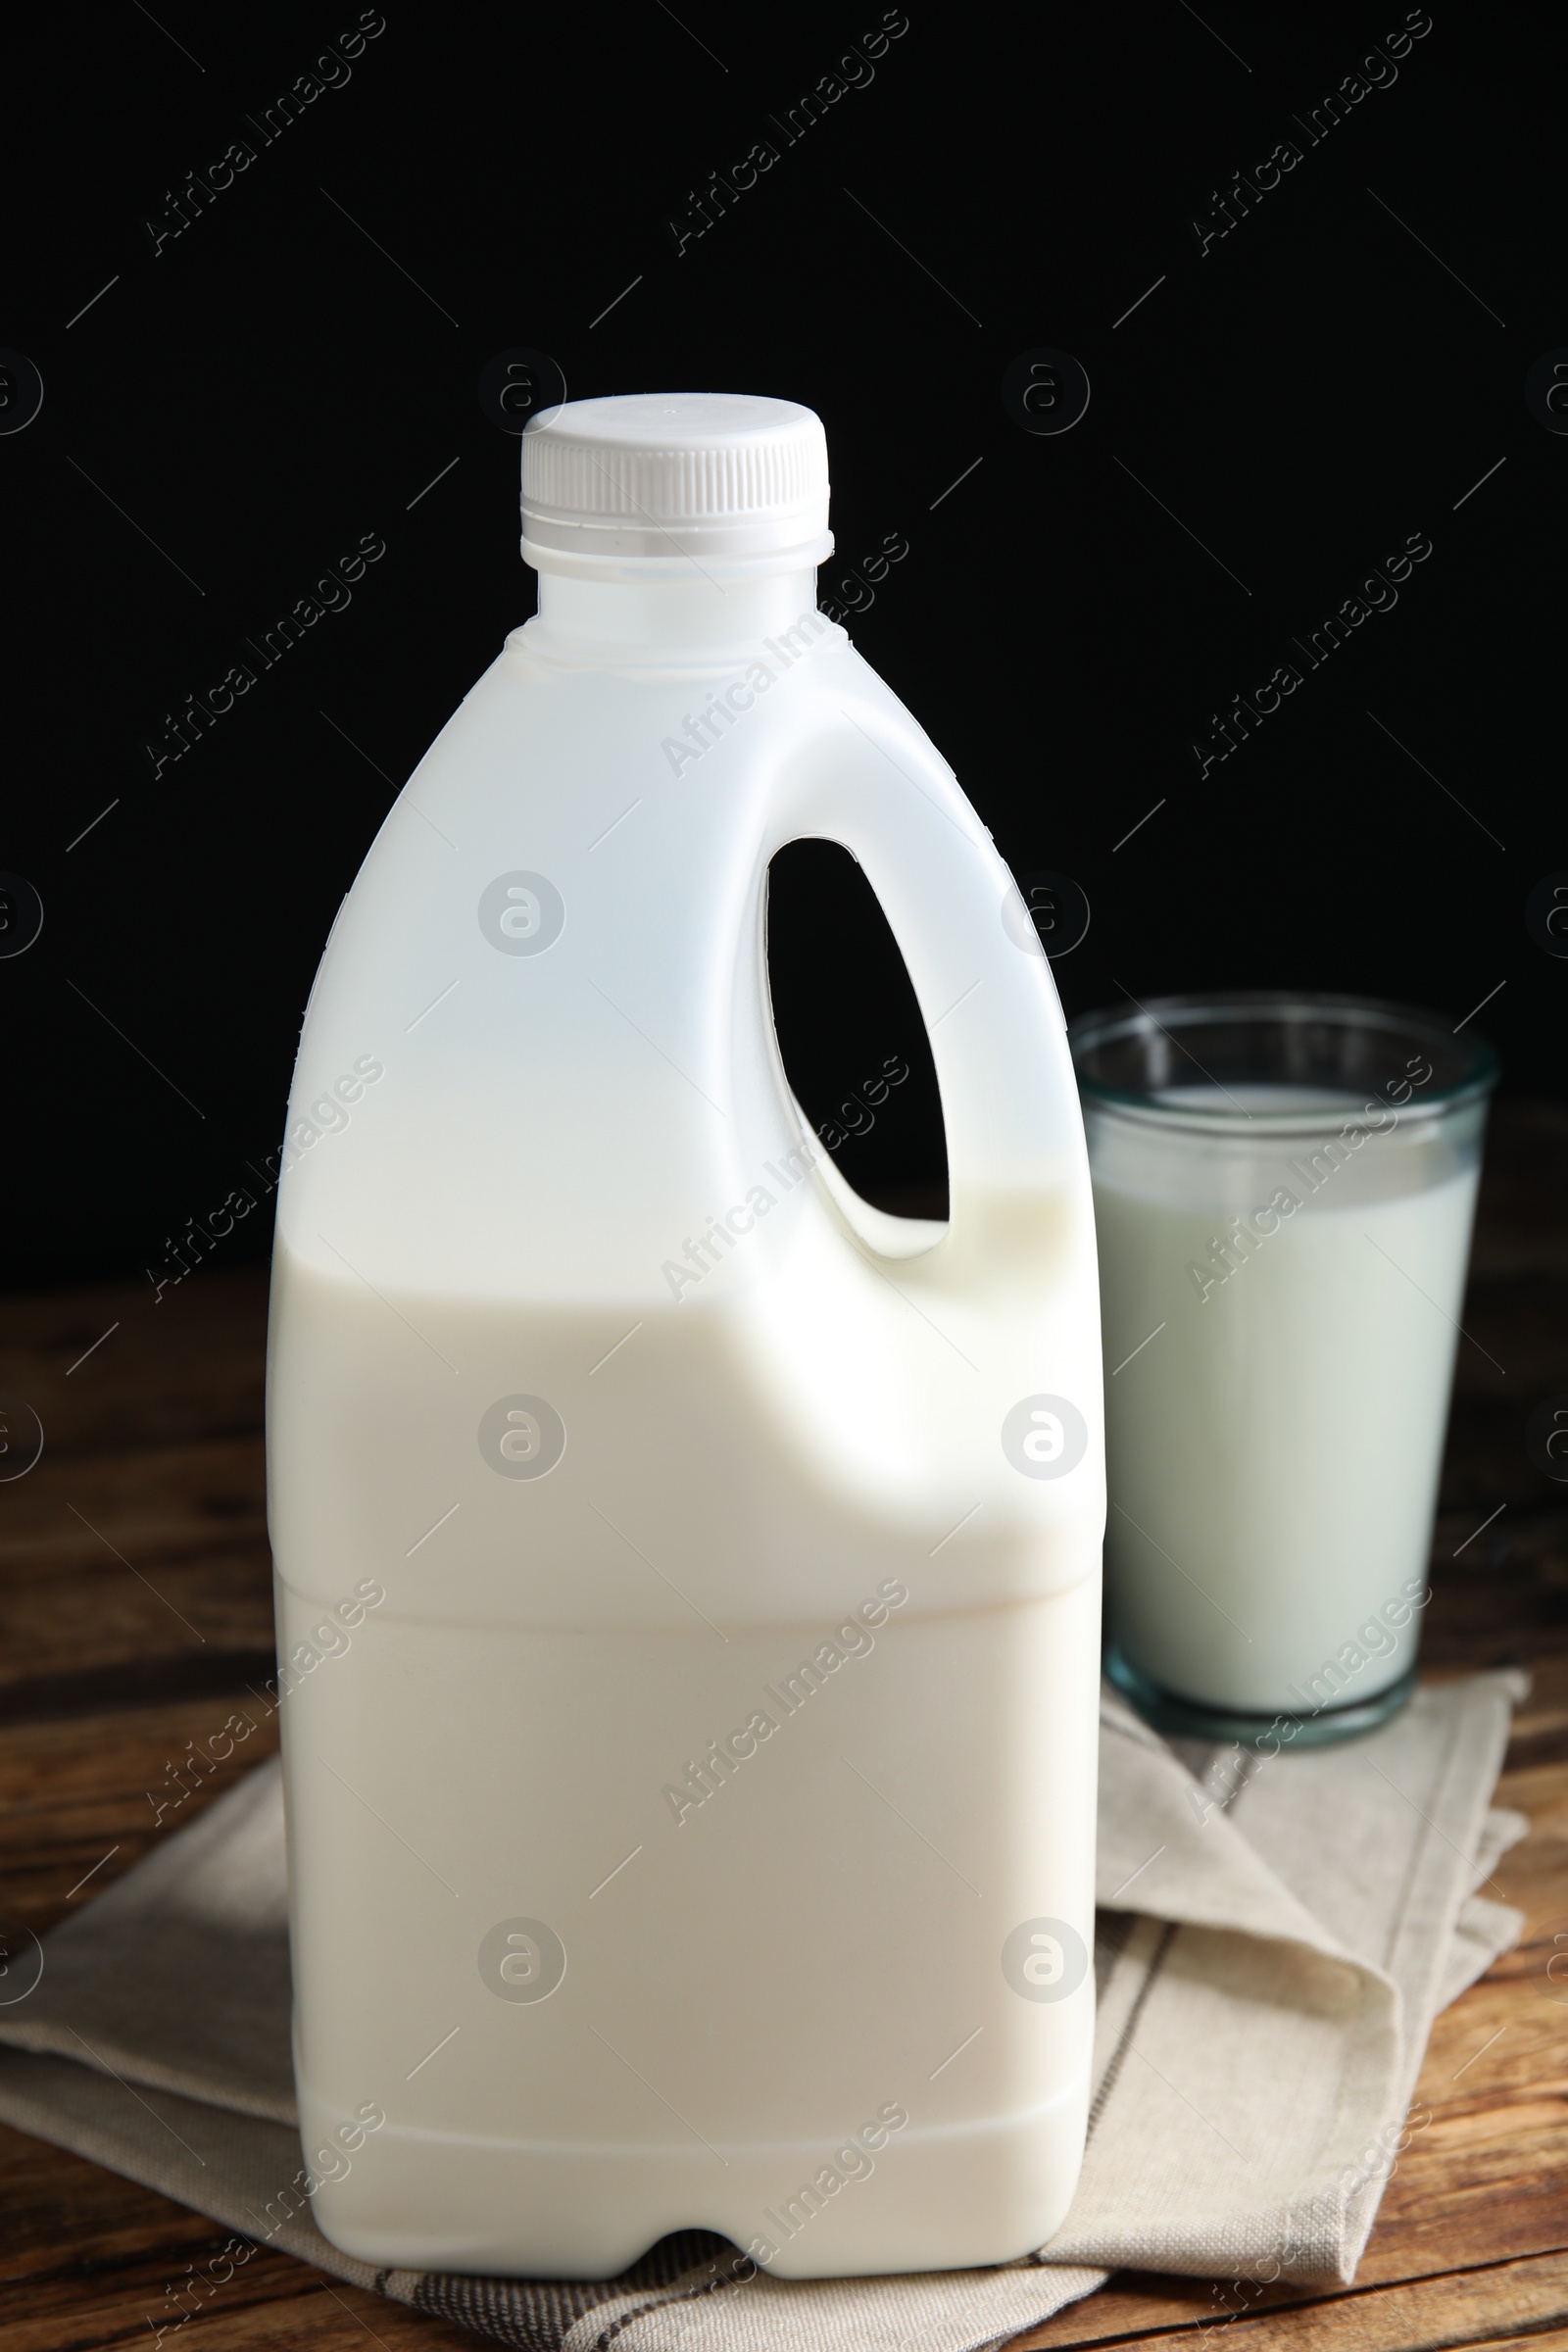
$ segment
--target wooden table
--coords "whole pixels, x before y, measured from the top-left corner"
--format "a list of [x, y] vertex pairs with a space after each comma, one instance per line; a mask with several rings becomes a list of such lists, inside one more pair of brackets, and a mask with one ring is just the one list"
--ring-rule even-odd
[[[1392, 2180], [1354, 2290], [1327, 2295], [1127, 2274], [1024, 2338], [1019, 2346], [1146, 2345], [1224, 2324], [1238, 2349], [1288, 2344], [1330, 2352], [1485, 2344], [1508, 2334], [1568, 2347], [1568, 1958], [1548, 1977], [1554, 1951], [1568, 1955], [1568, 1497], [1528, 1461], [1523, 1423], [1536, 1401], [1568, 1384], [1568, 1105], [1521, 1102], [1501, 1105], [1494, 1123], [1437, 1535], [1425, 1665], [1434, 1679], [1504, 1661], [1534, 1668], [1534, 1694], [1520, 1710], [1498, 1799], [1529, 1815], [1533, 1834], [1497, 1867], [1500, 1888], [1528, 1917], [1524, 1942], [1437, 2021], [1413, 2110], [1418, 2128]], [[171, 1768], [272, 1670], [270, 1567], [264, 1517], [262, 1408], [265, 1275], [214, 1263], [154, 1305], [150, 1284], [22, 1296], [5, 1306], [0, 1390], [33, 1404], [47, 1433], [39, 1465], [0, 1493], [0, 1911], [41, 1933], [148, 1851]], [[147, 2314], [166, 2311], [165, 2291], [227, 2234], [202, 2216], [24, 2135], [0, 2129], [0, 2352], [54, 2352], [150, 2339]], [[472, 2348], [478, 2339], [262, 2251], [193, 2325], [210, 2352], [256, 2346]], [[173, 1818], [185, 1821], [233, 1778], [236, 1758]]]

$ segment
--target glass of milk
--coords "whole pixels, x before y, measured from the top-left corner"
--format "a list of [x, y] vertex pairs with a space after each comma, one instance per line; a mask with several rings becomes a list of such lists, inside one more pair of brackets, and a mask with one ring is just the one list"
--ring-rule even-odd
[[1398, 1710], [1411, 1690], [1488, 1098], [1498, 1069], [1490, 1048], [1432, 1014], [1305, 992], [1161, 999], [1081, 1018], [1071, 1031], [1093, 1174], [1102, 1304], [1109, 1502], [1105, 1549], [1108, 1674], [1152, 1721], [1166, 1731], [1263, 1746], [1321, 1744], [1370, 1728]]

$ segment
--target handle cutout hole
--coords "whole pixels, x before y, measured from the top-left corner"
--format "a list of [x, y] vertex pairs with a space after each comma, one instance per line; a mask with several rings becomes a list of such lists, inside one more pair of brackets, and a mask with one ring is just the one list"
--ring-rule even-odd
[[767, 906], [767, 958], [775, 1027], [789, 1083], [848, 1186], [873, 1206], [904, 1217], [946, 1219], [949, 1213], [948, 1157], [940, 1096], [929, 1041], [906, 967], [879, 902], [858, 863], [839, 843], [804, 838], [784, 846], [771, 860]]

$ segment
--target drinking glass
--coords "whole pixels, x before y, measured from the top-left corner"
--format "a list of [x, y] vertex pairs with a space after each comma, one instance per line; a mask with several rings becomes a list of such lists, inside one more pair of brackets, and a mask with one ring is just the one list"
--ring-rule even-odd
[[1257, 1746], [1328, 1743], [1386, 1721], [1411, 1693], [1488, 1099], [1498, 1069], [1490, 1048], [1429, 1012], [1305, 992], [1166, 998], [1083, 1017], [1071, 1028], [1094, 1183], [1106, 1368], [1108, 1675], [1161, 1730]]

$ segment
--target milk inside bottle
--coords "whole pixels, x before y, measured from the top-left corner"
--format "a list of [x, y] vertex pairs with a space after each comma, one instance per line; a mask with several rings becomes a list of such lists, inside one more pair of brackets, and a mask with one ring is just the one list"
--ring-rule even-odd
[[[513, 633], [396, 800], [331, 932], [302, 1030], [279, 1200], [269, 1366], [270, 1509], [283, 1675], [297, 2089], [318, 2223], [336, 2245], [372, 2263], [522, 2275], [611, 2277], [669, 2230], [706, 2226], [785, 2278], [995, 2264], [1044, 2243], [1064, 2216], [1081, 2157], [1090, 2057], [1102, 1421], [1094, 1230], [1078, 1102], [1053, 980], [1001, 859], [944, 760], [815, 603], [814, 565], [828, 553], [826, 445], [816, 416], [786, 401], [699, 394], [587, 401], [547, 413], [523, 437], [523, 557], [540, 572], [539, 615]], [[878, 1213], [824, 1160], [790, 1092], [773, 1031], [764, 939], [769, 858], [809, 835], [848, 846], [888, 912], [931, 1036], [946, 1123], [952, 1210], [945, 1226]]]

